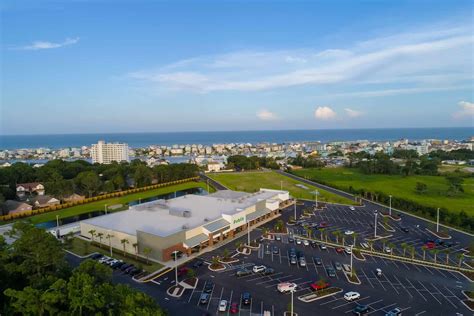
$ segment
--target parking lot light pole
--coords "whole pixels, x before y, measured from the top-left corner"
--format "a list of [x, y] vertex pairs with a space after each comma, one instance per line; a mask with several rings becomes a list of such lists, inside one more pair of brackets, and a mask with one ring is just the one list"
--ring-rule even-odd
[[294, 218], [295, 222], [297, 219], [297, 213], [296, 215], [297, 205], [296, 207], [297, 201], [295, 197], [294, 210]]
[[392, 195], [389, 195], [389, 214], [391, 217], [392, 213], [391, 215], [392, 210], [391, 203], [392, 199]]
[[248, 245], [250, 248], [250, 220], [248, 223]]
[[353, 275], [353, 271], [352, 273], [353, 269], [353, 246], [355, 245], [352, 245], [350, 246], [351, 250], [350, 263], [351, 271], [351, 275]]
[[374, 238], [378, 237], [377, 236], [377, 220], [378, 212], [376, 209], [374, 212], [375, 218], [374, 233]]
[[291, 292], [291, 316], [292, 316], [294, 315], [293, 311], [294, 311], [293, 303], [293, 299], [294, 289], [292, 289]]
[[439, 216], [440, 208], [437, 208], [437, 219], [436, 232], [439, 232]]
[[105, 214], [107, 215], [107, 204], [105, 204], [104, 207]]
[[178, 265], [177, 260], [177, 255], [178, 251], [173, 251], [173, 252], [175, 259], [175, 283], [177, 286], [178, 282], [178, 274], [177, 269]]

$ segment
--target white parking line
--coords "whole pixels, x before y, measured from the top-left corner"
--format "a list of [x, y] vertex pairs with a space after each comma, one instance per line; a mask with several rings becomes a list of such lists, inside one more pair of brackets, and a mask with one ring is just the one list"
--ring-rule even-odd
[[440, 301], [434, 296], [432, 292], [428, 290], [424, 284], [420, 281], [417, 281], [434, 299], [441, 305], [442, 304], [441, 301]]
[[405, 280], [410, 284], [412, 288], [416, 290], [421, 297], [422, 295], [422, 298], [426, 301], [428, 301], [426, 297], [415, 287], [414, 286], [409, 279], [405, 277]]

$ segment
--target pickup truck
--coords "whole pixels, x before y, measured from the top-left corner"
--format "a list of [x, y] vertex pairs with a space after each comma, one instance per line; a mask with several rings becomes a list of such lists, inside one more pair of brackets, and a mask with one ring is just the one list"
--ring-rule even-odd
[[277, 285], [277, 288], [279, 292], [284, 293], [292, 291], [296, 289], [297, 285], [298, 284], [288, 282], [284, 282]]

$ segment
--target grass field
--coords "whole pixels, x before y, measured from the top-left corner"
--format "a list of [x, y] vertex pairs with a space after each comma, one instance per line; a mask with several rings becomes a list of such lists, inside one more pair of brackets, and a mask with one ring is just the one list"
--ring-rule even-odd
[[[73, 238], [72, 242], [71, 249], [68, 250], [80, 256], [85, 256], [97, 252], [110, 257], [110, 248], [105, 245], [101, 248], [87, 241], [83, 240], [79, 238]], [[151, 273], [163, 267], [161, 264], [151, 261], [147, 264], [140, 261], [137, 261], [133, 255], [127, 254], [127, 256], [122, 255], [124, 251], [113, 248], [113, 257], [122, 261], [134, 264], [136, 267], [141, 266], [145, 270], [150, 273]]]
[[[53, 220], [56, 220], [56, 215], [59, 215], [59, 219], [99, 210], [103, 210], [106, 204], [109, 206], [117, 204], [125, 204], [131, 201], [142, 199], [159, 195], [187, 189], [200, 187], [206, 189], [207, 189], [206, 183], [198, 182], [189, 182], [187, 183], [179, 184], [147, 191], [143, 192], [126, 195], [121, 197], [106, 199], [81, 205], [71, 207], [60, 210], [33, 216], [28, 218], [33, 224], [36, 224]], [[211, 192], [213, 189], [211, 186], [210, 188]]]
[[[461, 195], [457, 197], [449, 197], [445, 194], [448, 189], [447, 181], [441, 176], [409, 176], [409, 177], [385, 175], [369, 175], [363, 174], [355, 169], [341, 168], [324, 168], [322, 169], [309, 169], [295, 170], [293, 173], [299, 176], [323, 182], [329, 185], [334, 185], [345, 189], [346, 190], [351, 186], [355, 189], [363, 189], [374, 192], [382, 192], [386, 194], [412, 201], [427, 206], [445, 208], [449, 210], [458, 212], [462, 210], [466, 211], [470, 215], [474, 215], [474, 178], [465, 179], [463, 187], [465, 192]], [[427, 184], [427, 193], [421, 195], [414, 192], [417, 181]]]
[[[239, 191], [252, 192], [258, 191], [261, 188], [276, 189], [280, 189], [282, 184], [283, 190], [289, 191], [291, 195], [297, 198], [301, 198], [314, 200], [315, 196], [311, 193], [318, 188], [308, 185], [290, 178], [271, 171], [266, 172], [253, 172], [231, 173], [223, 173], [209, 174], [209, 177], [221, 183], [230, 189]], [[345, 204], [354, 204], [354, 201], [339, 196], [324, 190], [318, 189], [319, 192], [318, 201], [322, 201]], [[304, 185], [307, 189], [296, 186], [297, 184]]]

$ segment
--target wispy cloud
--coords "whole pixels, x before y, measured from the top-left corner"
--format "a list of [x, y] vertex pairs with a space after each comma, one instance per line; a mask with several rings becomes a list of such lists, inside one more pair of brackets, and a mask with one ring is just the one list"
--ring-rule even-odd
[[323, 120], [332, 120], [336, 118], [337, 117], [337, 113], [331, 108], [327, 106], [320, 106], [318, 107], [317, 107], [314, 114], [316, 119]]
[[259, 111], [258, 110], [257, 115], [256, 113], [258, 119], [265, 121], [273, 121], [278, 119], [278, 117], [276, 114], [265, 109], [263, 109]]
[[79, 42], [80, 38], [76, 37], [77, 38], [67, 38], [62, 42], [57, 43], [46, 41], [35, 41], [29, 45], [18, 47], [15, 49], [26, 50], [36, 50], [51, 49], [58, 48], [75, 44]]
[[359, 117], [363, 115], [363, 112], [355, 110], [349, 108], [345, 108], [346, 115], [350, 117], [351, 118], [355, 118]]
[[[407, 32], [355, 43], [349, 48], [328, 48], [324, 50], [298, 49], [271, 51], [240, 51], [212, 56], [200, 56], [173, 63], [154, 70], [143, 70], [130, 73], [130, 77], [152, 83], [161, 88], [194, 91], [204, 93], [216, 91], [257, 91], [306, 85], [357, 84], [363, 83], [376, 85], [389, 82], [393, 85], [410, 82], [412, 90], [405, 89], [403, 93], [415, 93], [445, 85], [455, 86], [472, 82], [472, 76], [466, 72], [472, 62], [472, 46], [474, 42], [471, 26], [421, 32]], [[395, 94], [400, 87], [377, 86], [373, 90], [389, 90]], [[448, 77], [439, 76], [445, 73], [450, 73]]]
[[465, 101], [460, 101], [458, 104], [461, 109], [453, 114], [453, 117], [456, 119], [469, 118], [474, 119], [474, 104], [473, 102]]

